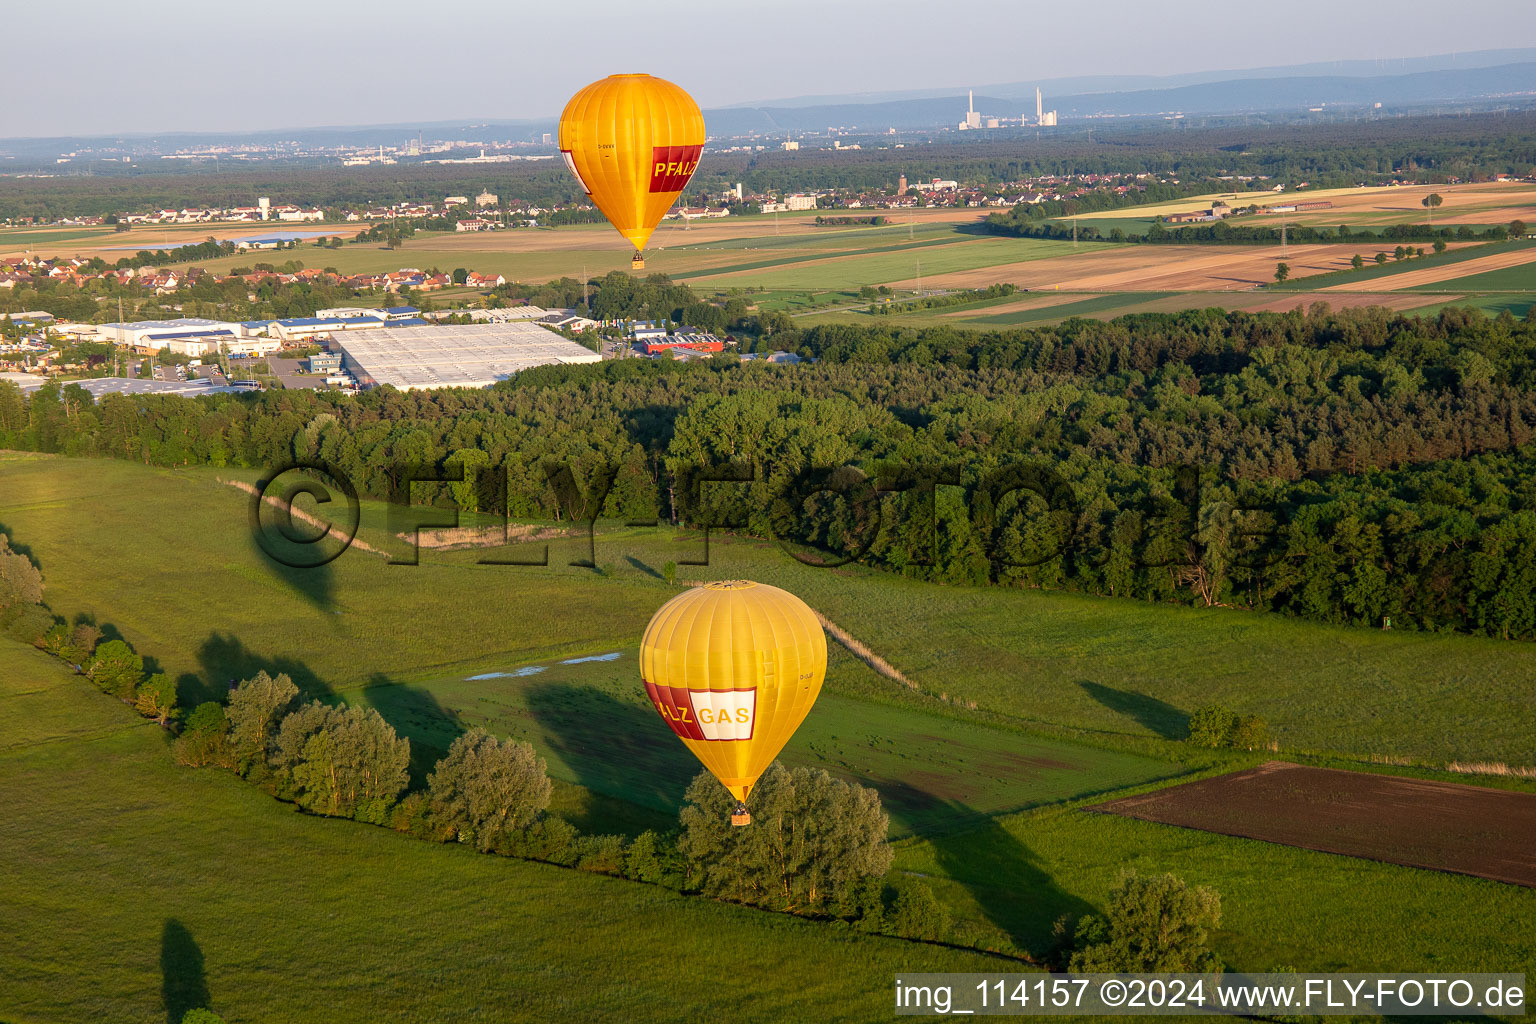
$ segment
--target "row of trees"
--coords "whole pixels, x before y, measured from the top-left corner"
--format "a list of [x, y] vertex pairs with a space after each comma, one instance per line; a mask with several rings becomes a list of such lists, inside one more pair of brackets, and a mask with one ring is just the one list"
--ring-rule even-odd
[[59, 621], [43, 602], [44, 582], [41, 572], [26, 553], [12, 549], [8, 536], [0, 533], [0, 628], [12, 639], [34, 645], [66, 663], [74, 671], [87, 677], [99, 690], [132, 705], [142, 715], [166, 726], [178, 716], [176, 683], [163, 673], [146, 674], [143, 658], [125, 641], [116, 637], [105, 639], [107, 632], [85, 619], [72, 626]]
[[262, 672], [233, 688], [227, 703], [207, 702], [193, 709], [175, 745], [177, 759], [185, 765], [227, 767], [275, 796], [315, 813], [384, 825], [433, 841], [465, 843], [484, 853], [533, 858], [789, 913], [841, 917], [866, 929], [934, 939], [944, 937], [948, 919], [926, 886], [887, 887], [883, 880], [891, 863], [887, 817], [874, 790], [836, 780], [820, 769], [769, 767], [753, 793], [753, 827], [744, 829], [728, 824], [735, 799], [710, 775], [702, 772], [688, 788], [676, 833], [589, 837], [547, 810], [552, 788], [545, 763], [528, 743], [500, 739], [477, 727], [456, 738], [419, 790], [409, 791], [410, 745], [375, 710], [304, 700], [290, 677]]

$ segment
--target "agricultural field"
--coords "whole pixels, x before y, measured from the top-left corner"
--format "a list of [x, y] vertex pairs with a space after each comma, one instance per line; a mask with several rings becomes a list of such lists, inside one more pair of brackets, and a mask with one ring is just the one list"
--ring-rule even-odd
[[1536, 853], [1529, 841], [1536, 832], [1536, 794], [1271, 762], [1255, 768], [1103, 803], [1094, 810], [1144, 820], [1409, 866], [1461, 873], [1536, 889]]
[[[1208, 307], [1267, 312], [1325, 300], [1337, 305], [1374, 304], [1429, 311], [1452, 302], [1495, 311], [1528, 309], [1520, 243], [1494, 248], [1454, 241], [1440, 257], [1350, 270], [1354, 255], [1375, 256], [1369, 243], [1310, 243], [1289, 245], [1123, 245], [1003, 238], [980, 233], [979, 222], [989, 211], [974, 209], [921, 209], [886, 213], [894, 222], [881, 226], [815, 225], [815, 212], [661, 224], [647, 251], [647, 272], [666, 274], [706, 296], [759, 295], [759, 308], [805, 317], [805, 322], [868, 322], [867, 306], [856, 294], [865, 285], [886, 285], [899, 295], [1012, 284], [1031, 293], [970, 305], [895, 314], [889, 323], [977, 328], [1045, 324], [1078, 315], [1106, 319], [1130, 313]], [[461, 266], [526, 282], [599, 276], [628, 268], [628, 248], [608, 226], [597, 224], [478, 233], [420, 232], [396, 250], [374, 242], [323, 249], [306, 240], [292, 250], [243, 253], [202, 263], [213, 271], [291, 259], [345, 273], [374, 273], [408, 267], [445, 271]], [[155, 249], [213, 238], [253, 237], [288, 225], [139, 226], [129, 231], [21, 229], [0, 234], [0, 250], [30, 248], [114, 259], [140, 248]], [[1407, 187], [1303, 193], [1335, 203], [1318, 223], [1365, 228], [1425, 219], [1419, 201], [1428, 190]], [[1536, 190], [1525, 184], [1439, 187], [1445, 203], [1435, 215], [1449, 225], [1471, 218], [1498, 225], [1531, 212]], [[1078, 219], [1107, 231], [1114, 226], [1143, 231], [1156, 213], [1197, 207], [1222, 196], [1081, 215]], [[1369, 304], [1356, 295], [1412, 289], [1434, 284], [1443, 295], [1436, 299], [1384, 298]], [[1507, 266], [1511, 273], [1484, 277], [1480, 263], [1442, 280], [1437, 271], [1464, 260], [1486, 261], [1489, 272]], [[433, 304], [446, 307], [475, 296], [471, 290], [426, 295]], [[301, 227], [351, 237], [366, 224]], [[1267, 293], [1277, 289], [1288, 292], [1329, 292], [1279, 300]], [[1291, 279], [1277, 287], [1274, 270], [1284, 261]], [[1269, 194], [1243, 193], [1250, 202]]]
[[[1358, 188], [1308, 189], [1278, 193], [1263, 191], [1214, 193], [1178, 201], [1132, 208], [1078, 214], [1079, 223], [1092, 224], [1106, 234], [1115, 227], [1139, 233], [1151, 225], [1154, 217], [1207, 210], [1218, 200], [1234, 207], [1328, 200], [1329, 209], [1238, 218], [1237, 225], [1278, 226], [1282, 219], [1289, 225], [1333, 228], [1342, 223], [1357, 229], [1375, 229], [1395, 224], [1432, 222], [1438, 225], [1506, 225], [1515, 218], [1536, 224], [1536, 185], [1519, 182], [1492, 182], [1460, 185], [1417, 185]], [[1429, 212], [1421, 201], [1431, 193], [1442, 196], [1442, 205]]]

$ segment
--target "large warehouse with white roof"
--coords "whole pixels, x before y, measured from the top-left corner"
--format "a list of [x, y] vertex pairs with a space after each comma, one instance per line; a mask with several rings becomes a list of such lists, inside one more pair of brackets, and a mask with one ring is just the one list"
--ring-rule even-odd
[[548, 364], [591, 363], [600, 361], [598, 353], [527, 321], [493, 324], [437, 326], [402, 329], [371, 329], [346, 331], [334, 337], [330, 347], [342, 349], [344, 368], [363, 385], [391, 385], [402, 390], [454, 387], [487, 387], [521, 370]]

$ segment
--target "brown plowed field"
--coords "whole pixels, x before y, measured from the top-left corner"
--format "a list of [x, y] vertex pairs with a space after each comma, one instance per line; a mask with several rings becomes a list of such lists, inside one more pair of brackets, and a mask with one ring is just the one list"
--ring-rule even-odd
[[1096, 805], [1092, 810], [1187, 828], [1409, 866], [1471, 875], [1536, 888], [1536, 794], [1392, 776], [1271, 762], [1255, 768]]

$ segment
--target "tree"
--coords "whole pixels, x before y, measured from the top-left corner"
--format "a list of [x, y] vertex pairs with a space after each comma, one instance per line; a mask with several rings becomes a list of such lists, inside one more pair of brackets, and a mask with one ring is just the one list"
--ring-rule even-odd
[[453, 270], [451, 276], [452, 280], [455, 285], [464, 285], [467, 280], [467, 275], [469, 271], [465, 268], [460, 267]]
[[1445, 241], [1441, 239], [1436, 239], [1433, 243], [1432, 247], [1435, 254], [1440, 254], [1446, 251], [1447, 246]]
[[347, 816], [382, 824], [390, 807], [408, 783], [409, 740], [400, 736], [376, 711], [349, 706], [331, 707], [317, 701], [285, 717], [279, 730], [278, 747], [289, 774], [294, 796], [301, 807], [330, 816]]
[[1388, 260], [1388, 255], [1384, 252], [1378, 251], [1373, 258], [1378, 265], [1384, 265]]
[[1360, 270], [1365, 264], [1364, 257], [1357, 253], [1351, 258], [1351, 267], [1356, 270]]
[[1422, 199], [1421, 203], [1427, 210], [1429, 214], [1429, 222], [1432, 223], [1433, 219], [1433, 211], [1443, 204], [1443, 197], [1436, 193], [1432, 193]]
[[664, 563], [662, 570], [664, 580], [669, 585], [675, 585], [677, 569], [677, 563], [670, 560]]
[[91, 659], [85, 673], [102, 691], [124, 699], [131, 699], [143, 676], [143, 660], [122, 640], [112, 640], [100, 645]]
[[1290, 268], [1286, 262], [1279, 262], [1276, 267], [1274, 276], [1277, 283], [1282, 283], [1287, 280], [1290, 274]]
[[186, 718], [183, 730], [175, 745], [175, 756], [179, 763], [193, 767], [200, 767], [212, 764], [233, 768], [234, 762], [228, 739], [230, 727], [223, 704], [210, 701], [198, 705]]
[[761, 776], [751, 795], [752, 825], [735, 827], [728, 821], [736, 800], [709, 772], [700, 773], [689, 787], [680, 817], [683, 831], [678, 844], [691, 876], [706, 894], [785, 910], [816, 909], [838, 902], [841, 891], [865, 878], [885, 876], [893, 855], [886, 839], [889, 820], [874, 790], [834, 779], [823, 770], [804, 767], [786, 769], [776, 762]]
[[513, 740], [500, 740], [480, 727], [458, 737], [428, 779], [434, 820], [462, 838], [472, 840], [480, 851], [497, 849], [512, 832], [532, 824], [547, 807], [552, 787], [543, 758], [539, 758], [530, 744]]
[[950, 915], [924, 881], [910, 881], [901, 888], [894, 903], [890, 916], [890, 924], [897, 934], [913, 939], [938, 940], [948, 928]]
[[1106, 916], [1088, 915], [1079, 921], [1074, 933], [1075, 951], [1069, 959], [1073, 973], [1185, 972], [1205, 973], [1220, 969], [1220, 960], [1208, 947], [1209, 931], [1221, 922], [1220, 896], [1208, 887], [1191, 887], [1171, 873], [1147, 878], [1128, 871], [1110, 894]]
[[1190, 715], [1188, 742], [1197, 746], [1215, 748], [1229, 746], [1234, 733], [1238, 725], [1238, 716], [1229, 709], [1216, 705], [1208, 705], [1198, 709]]
[[44, 587], [42, 574], [28, 557], [11, 549], [8, 536], [0, 532], [0, 613], [17, 604], [32, 605], [41, 603]]
[[152, 718], [163, 725], [177, 712], [177, 693], [174, 681], [165, 673], [156, 673], [144, 681], [138, 688], [135, 703], [136, 710], [145, 717]]
[[285, 673], [274, 677], [262, 670], [254, 678], [241, 682], [230, 696], [227, 717], [230, 727], [230, 744], [239, 770], [244, 771], [254, 764], [265, 762], [282, 720], [291, 710], [299, 695], [298, 689]]

